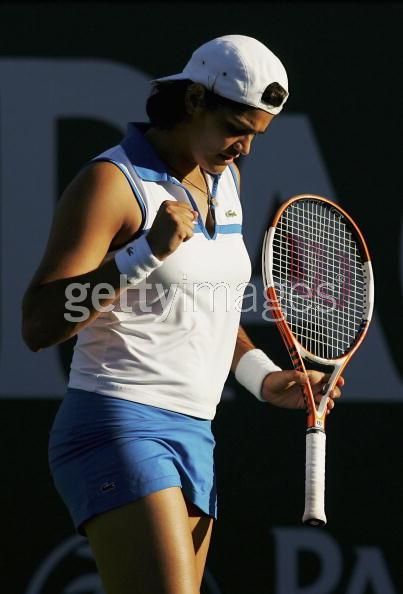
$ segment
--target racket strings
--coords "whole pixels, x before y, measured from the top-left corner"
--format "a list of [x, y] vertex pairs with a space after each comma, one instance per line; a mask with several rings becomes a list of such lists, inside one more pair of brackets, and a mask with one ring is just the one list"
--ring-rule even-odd
[[331, 359], [341, 356], [351, 347], [355, 340], [363, 319], [365, 308], [365, 282], [362, 259], [357, 243], [343, 215], [338, 211], [326, 204], [311, 199], [294, 202], [284, 211], [278, 222], [273, 240], [273, 254], [272, 273], [281, 308], [293, 333], [305, 349], [322, 358]]

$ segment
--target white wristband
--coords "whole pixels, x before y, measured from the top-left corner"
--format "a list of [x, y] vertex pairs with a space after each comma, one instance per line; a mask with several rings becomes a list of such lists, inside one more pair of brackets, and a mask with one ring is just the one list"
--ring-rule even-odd
[[135, 284], [139, 283], [157, 268], [163, 264], [163, 261], [158, 259], [152, 252], [145, 235], [140, 237], [127, 245], [115, 254], [115, 260], [118, 270], [123, 274], [127, 275], [127, 279], [130, 284]]
[[263, 401], [261, 394], [262, 383], [266, 375], [275, 371], [281, 371], [281, 368], [274, 364], [268, 356], [261, 349], [251, 349], [242, 356], [239, 361], [235, 371], [235, 376], [238, 382], [242, 385], [259, 400]]

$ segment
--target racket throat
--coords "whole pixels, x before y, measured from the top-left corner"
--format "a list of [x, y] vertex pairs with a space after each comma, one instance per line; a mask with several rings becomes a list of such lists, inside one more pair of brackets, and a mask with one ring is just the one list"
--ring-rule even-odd
[[316, 408], [313, 395], [310, 386], [305, 385], [302, 390], [306, 406], [307, 412], [307, 431], [325, 431], [325, 425], [327, 413], [327, 397], [322, 397], [321, 401], [318, 408]]
[[326, 411], [321, 417], [318, 413], [308, 413], [307, 432], [314, 432], [316, 431], [325, 432]]

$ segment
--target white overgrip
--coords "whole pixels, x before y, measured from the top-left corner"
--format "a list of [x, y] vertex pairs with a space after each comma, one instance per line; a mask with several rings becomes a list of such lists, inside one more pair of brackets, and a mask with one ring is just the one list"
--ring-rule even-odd
[[325, 486], [325, 464], [326, 442], [326, 434], [322, 431], [314, 431], [307, 432], [306, 439], [306, 467], [305, 490], [305, 509], [303, 517], [303, 523], [313, 526], [322, 526], [327, 523], [324, 506]]

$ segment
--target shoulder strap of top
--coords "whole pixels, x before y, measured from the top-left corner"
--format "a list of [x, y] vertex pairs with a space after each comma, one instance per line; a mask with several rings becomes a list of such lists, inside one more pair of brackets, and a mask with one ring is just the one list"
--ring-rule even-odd
[[96, 162], [110, 162], [117, 166], [125, 176], [132, 190], [134, 195], [138, 202], [142, 213], [142, 221], [136, 236], [141, 234], [147, 219], [147, 202], [145, 189], [142, 181], [132, 165], [125, 151], [120, 145], [116, 145], [100, 154], [89, 161], [88, 164]]
[[233, 164], [229, 164], [229, 168], [231, 173], [234, 180], [234, 181], [238, 195], [239, 198], [240, 196], [240, 189], [239, 178], [235, 167]]

